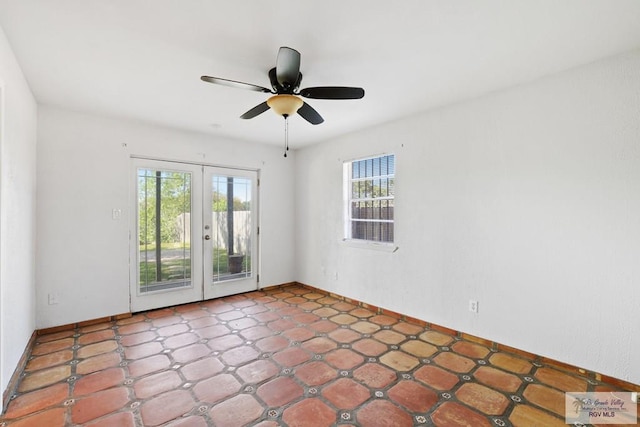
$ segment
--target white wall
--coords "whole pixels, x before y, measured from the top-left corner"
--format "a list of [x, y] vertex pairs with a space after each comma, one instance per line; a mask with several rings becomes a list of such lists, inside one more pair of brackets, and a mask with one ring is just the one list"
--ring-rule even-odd
[[0, 28], [0, 298], [0, 390], [4, 392], [35, 327], [35, 260], [36, 158], [37, 105], [2, 29]]
[[[38, 307], [37, 328], [43, 328], [129, 312], [129, 223], [130, 156], [134, 155], [180, 161], [202, 162], [208, 164], [260, 169], [261, 262], [260, 285], [264, 287], [294, 280], [293, 194], [294, 188], [292, 178], [294, 157], [283, 159], [281, 149], [255, 145], [124, 121], [104, 118], [40, 106], [38, 118], [38, 234], [37, 257]], [[59, 295], [59, 304], [48, 305], [48, 293]], [[112, 220], [113, 208], [122, 209], [122, 220]]]
[[[426, 113], [298, 151], [296, 162], [297, 280], [405, 314], [636, 383], [640, 383], [640, 317], [640, 52], [633, 52], [478, 99]], [[389, 253], [351, 247], [342, 243], [342, 161], [385, 152], [397, 154], [396, 233], [398, 252]], [[479, 314], [468, 312], [468, 299], [479, 300]]]

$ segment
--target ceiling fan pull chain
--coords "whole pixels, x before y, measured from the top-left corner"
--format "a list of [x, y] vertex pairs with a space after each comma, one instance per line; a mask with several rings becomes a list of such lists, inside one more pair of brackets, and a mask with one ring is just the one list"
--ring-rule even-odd
[[287, 121], [288, 115], [286, 114], [283, 115], [285, 122], [285, 147], [284, 156], [286, 159], [287, 155], [287, 151], [289, 150], [288, 137], [288, 119]]

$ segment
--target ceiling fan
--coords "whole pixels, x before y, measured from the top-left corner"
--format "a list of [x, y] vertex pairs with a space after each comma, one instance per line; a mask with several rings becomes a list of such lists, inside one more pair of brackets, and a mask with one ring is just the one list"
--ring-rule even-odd
[[287, 47], [280, 47], [277, 58], [275, 67], [270, 70], [268, 74], [272, 89], [252, 84], [217, 77], [201, 76], [201, 80], [211, 83], [244, 89], [260, 92], [274, 94], [267, 100], [259, 104], [240, 116], [243, 119], [251, 119], [272, 108], [277, 114], [282, 116], [286, 119], [297, 112], [300, 116], [313, 125], [321, 124], [324, 120], [316, 110], [300, 98], [337, 100], [350, 99], [361, 99], [364, 95], [364, 89], [356, 87], [330, 86], [299, 88], [302, 78], [300, 71], [300, 53], [294, 49]]

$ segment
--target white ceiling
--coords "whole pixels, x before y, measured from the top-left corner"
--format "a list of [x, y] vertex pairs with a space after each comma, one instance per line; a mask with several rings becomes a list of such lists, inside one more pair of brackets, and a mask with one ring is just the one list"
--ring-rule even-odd
[[294, 148], [520, 83], [595, 60], [640, 47], [640, 0], [406, 0], [395, 2], [387, 0], [269, 0], [0, 0], [0, 22], [39, 103], [269, 144], [283, 144], [283, 120], [269, 111], [251, 120], [241, 120], [238, 116], [268, 98], [266, 94], [204, 83], [198, 78], [204, 74], [270, 87], [267, 71], [274, 66], [279, 46], [290, 46], [302, 52], [302, 87], [329, 85], [362, 86], [366, 92], [364, 99], [343, 101], [307, 100], [326, 120], [316, 127], [297, 116], [290, 121], [290, 143]]

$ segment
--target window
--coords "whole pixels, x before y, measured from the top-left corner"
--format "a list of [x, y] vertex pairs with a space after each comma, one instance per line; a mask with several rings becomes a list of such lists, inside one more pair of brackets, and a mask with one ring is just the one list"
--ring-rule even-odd
[[345, 203], [345, 238], [350, 239], [389, 243], [394, 242], [394, 192], [395, 156], [391, 154], [382, 156], [356, 160], [344, 163]]

